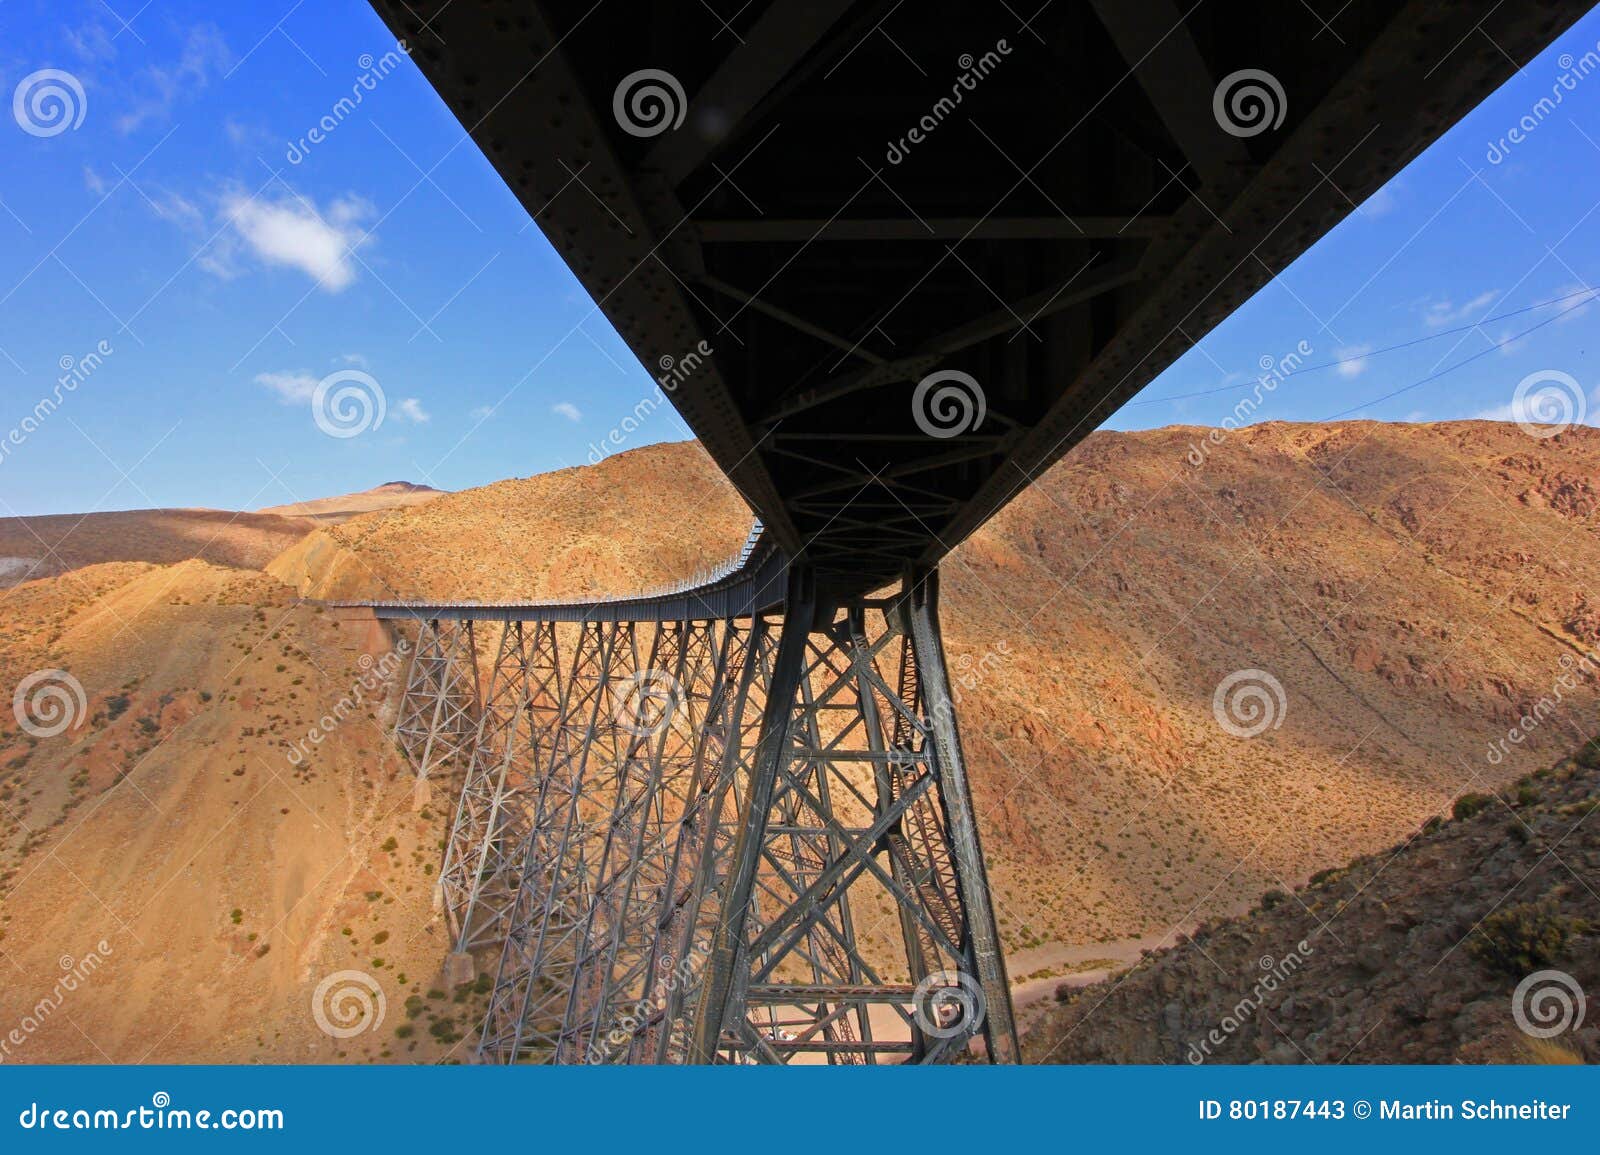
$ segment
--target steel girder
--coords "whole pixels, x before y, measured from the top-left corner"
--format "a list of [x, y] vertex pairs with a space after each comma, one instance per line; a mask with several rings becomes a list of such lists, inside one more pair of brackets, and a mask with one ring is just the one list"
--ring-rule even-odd
[[728, 883], [729, 907], [719, 924], [689, 1058], [694, 1061], [871, 1063], [946, 1060], [980, 1034], [994, 1061], [1015, 1061], [1017, 1048], [1009, 995], [962, 761], [937, 624], [935, 573], [909, 579], [900, 596], [887, 603], [854, 603], [816, 615], [804, 586], [793, 588]]
[[559, 712], [562, 674], [554, 622], [505, 623], [470, 761], [439, 875], [439, 893], [459, 954], [489, 945], [500, 947], [506, 935], [505, 920], [514, 902], [521, 876], [521, 856], [531, 824], [533, 796], [549, 764]]
[[418, 638], [396, 724], [395, 739], [419, 780], [426, 780], [439, 765], [463, 765], [471, 759], [479, 697], [476, 638], [473, 622], [428, 617], [420, 619]]
[[[897, 597], [818, 608], [805, 572], [794, 573], [782, 619], [513, 624], [503, 637], [474, 759], [451, 838], [443, 882], [460, 950], [504, 940], [478, 1052], [487, 1061], [572, 1063], [799, 1062], [868, 1063], [948, 1060], [979, 1035], [995, 1061], [1016, 1059], [1015, 1031], [939, 642], [934, 573], [911, 578]], [[575, 631], [567, 667], [556, 668], [557, 629]]]

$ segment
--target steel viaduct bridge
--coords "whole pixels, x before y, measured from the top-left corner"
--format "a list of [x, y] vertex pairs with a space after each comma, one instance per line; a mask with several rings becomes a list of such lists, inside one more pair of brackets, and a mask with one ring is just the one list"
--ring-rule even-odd
[[458, 974], [495, 974], [478, 1054], [490, 1062], [859, 1063], [1018, 1058], [1015, 1024], [939, 632], [938, 565], [945, 554], [1578, 17], [1587, 4], [1570, 0], [1217, 0], [1181, 6], [1171, 0], [706, 0], [705, 4], [578, 0], [373, 0], [376, 10], [761, 520], [741, 556], [698, 584], [588, 604], [373, 604], [378, 617], [419, 630], [397, 733], [417, 772], [465, 775], [440, 879]]

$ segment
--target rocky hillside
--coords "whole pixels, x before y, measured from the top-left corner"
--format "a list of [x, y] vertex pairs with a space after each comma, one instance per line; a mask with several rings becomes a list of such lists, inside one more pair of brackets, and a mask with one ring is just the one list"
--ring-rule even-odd
[[[982, 829], [1015, 978], [1052, 989], [1062, 974], [1240, 912], [1273, 888], [1288, 893], [1318, 870], [1388, 847], [1467, 792], [1498, 790], [1570, 750], [1600, 714], [1596, 679], [1576, 659], [1600, 644], [1600, 607], [1584, 589], [1600, 560], [1593, 520], [1600, 432], [1583, 428], [1537, 442], [1511, 426], [1487, 423], [1268, 425], [1232, 434], [1197, 468], [1188, 457], [1202, 430], [1096, 434], [955, 553], [946, 566], [946, 625]], [[154, 553], [145, 517], [127, 533], [39, 533], [39, 518], [7, 530], [44, 537], [71, 572], [15, 585], [0, 620], [0, 689], [8, 696], [39, 671], [66, 670], [81, 687], [84, 707], [64, 732], [39, 737], [0, 712], [0, 971], [0, 1022], [18, 1021], [59, 978], [61, 958], [110, 944], [116, 982], [84, 984], [54, 1023], [29, 1036], [29, 1058], [131, 1061], [425, 1059], [450, 1055], [479, 995], [434, 986], [442, 945], [430, 898], [449, 799], [417, 811], [389, 740], [397, 675], [389, 636], [295, 597], [531, 598], [619, 592], [686, 575], [738, 548], [750, 514], [696, 445], [649, 446], [586, 468], [503, 482], [325, 525], [269, 515], [220, 515], [230, 532], [178, 522]], [[352, 967], [377, 976], [389, 1003], [383, 1030], [334, 1041], [307, 1014], [320, 979]], [[1245, 671], [1266, 693], [1267, 723], [1212, 707], [1219, 685]], [[307, 746], [313, 726], [347, 702], [351, 720]], [[271, 538], [232, 535], [252, 517], [270, 518]]]
[[406, 506], [425, 504], [445, 494], [443, 490], [402, 480], [388, 482], [364, 491], [265, 508], [258, 513], [311, 519], [321, 524], [341, 524], [360, 514]]
[[163, 564], [202, 557], [222, 565], [256, 570], [306, 535], [315, 523], [302, 518], [271, 513], [250, 513], [203, 509], [168, 509], [45, 516], [0, 518], [0, 588], [31, 579], [58, 575], [103, 562], [142, 561]]
[[[1600, 811], [1600, 742], [1502, 793], [1465, 795], [1455, 804], [1453, 821], [1432, 820], [1404, 841], [1317, 876], [1292, 892], [1270, 890], [1250, 916], [1202, 925], [1172, 948], [1148, 955], [1129, 972], [1091, 987], [1061, 987], [1059, 1004], [1025, 1036], [1028, 1061], [1060, 1063], [1308, 1063], [1600, 1062], [1600, 1027], [1577, 1011], [1580, 991], [1600, 991]], [[1561, 972], [1528, 981], [1539, 970]]]
[[685, 576], [733, 554], [750, 530], [751, 514], [697, 443], [648, 446], [587, 466], [507, 481], [439, 497], [422, 505], [353, 519], [310, 535], [273, 562], [268, 570], [310, 598], [410, 598], [505, 600], [578, 597], [622, 592]]

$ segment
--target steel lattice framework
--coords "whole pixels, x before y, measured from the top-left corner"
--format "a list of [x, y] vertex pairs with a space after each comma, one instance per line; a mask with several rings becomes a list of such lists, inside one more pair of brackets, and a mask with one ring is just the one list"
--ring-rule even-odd
[[419, 781], [426, 781], [440, 766], [465, 766], [472, 757], [479, 696], [476, 634], [473, 622], [429, 617], [421, 620], [395, 731], [396, 742], [409, 761]]
[[[986, 1055], [1005, 1062], [1017, 1054], [1010, 1002], [939, 641], [934, 571], [909, 577], [895, 597], [821, 602], [810, 570], [789, 566], [765, 542], [718, 589], [782, 579], [782, 598], [735, 591], [735, 602], [766, 601], [747, 617], [612, 617], [570, 622], [570, 605], [499, 622], [500, 606], [445, 631], [430, 608], [371, 605], [380, 618], [417, 619], [427, 664], [409, 680], [401, 716], [437, 718], [441, 727], [477, 716], [470, 757], [441, 872], [440, 890], [458, 958], [481, 958], [496, 974], [478, 1053], [497, 1062], [599, 1063], [940, 1061], [982, 1036]], [[477, 648], [463, 640], [488, 628], [501, 631], [482, 709], [440, 710], [441, 688], [476, 685]], [[423, 750], [451, 745], [436, 734]]]
[[[900, 1062], [948, 1059], [980, 1036], [991, 1061], [1016, 1059], [1015, 1029], [939, 631], [936, 569], [945, 555], [1582, 13], [1589, 0], [1351, 0], [1326, 18], [1310, 3], [1059, 0], [1032, 13], [964, 0], [759, 0], [647, 6], [610, 0], [372, 0], [374, 7], [614, 326], [674, 405], [761, 520], [744, 554], [699, 585], [601, 602], [368, 606], [381, 618], [419, 622], [419, 639], [396, 734], [421, 777], [445, 763], [466, 773], [439, 887], [459, 959], [499, 957], [479, 1054], [500, 1062]], [[487, 694], [479, 705], [477, 631], [500, 631]], [[1263, 120], [1239, 124], [1239, 92]]]

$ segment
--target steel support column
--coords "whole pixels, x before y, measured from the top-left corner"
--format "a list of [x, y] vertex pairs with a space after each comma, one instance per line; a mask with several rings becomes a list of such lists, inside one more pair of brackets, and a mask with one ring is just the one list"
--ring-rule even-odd
[[464, 764], [469, 760], [476, 726], [479, 692], [475, 631], [473, 621], [424, 618], [419, 623], [418, 639], [396, 725], [395, 739], [420, 781], [428, 778], [433, 770], [444, 764]]
[[747, 790], [694, 1032], [690, 1061], [867, 1063], [947, 1060], [981, 1034], [992, 1061], [1015, 1061], [1017, 1051], [1011, 1010], [939, 641], [934, 575], [915, 575], [897, 597], [813, 610], [803, 585], [791, 594]]
[[521, 882], [520, 860], [530, 828], [534, 793], [548, 768], [559, 711], [561, 679], [555, 625], [548, 622], [513, 622], [505, 624], [473, 750], [439, 876], [439, 890], [458, 953], [505, 942], [505, 922]]

